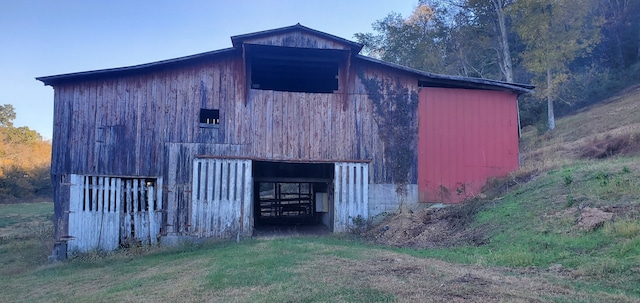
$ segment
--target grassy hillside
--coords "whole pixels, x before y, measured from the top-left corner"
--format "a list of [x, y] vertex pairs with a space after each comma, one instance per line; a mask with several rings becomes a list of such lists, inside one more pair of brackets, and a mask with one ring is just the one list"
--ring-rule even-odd
[[462, 205], [438, 210], [430, 209], [396, 215], [382, 222], [370, 235], [377, 242], [401, 247], [428, 248], [409, 252], [414, 255], [439, 258], [447, 261], [488, 266], [504, 266], [537, 273], [555, 273], [558, 277], [558, 283], [595, 292], [601, 291], [613, 294], [622, 294], [625, 299], [640, 299], [640, 86], [635, 86], [604, 102], [557, 121], [557, 128], [549, 132], [540, 132], [534, 128], [524, 130], [521, 146], [522, 168], [506, 178], [492, 181], [485, 190], [486, 197], [474, 199]]
[[464, 302], [640, 302], [640, 92], [640, 87], [634, 87], [599, 105], [574, 115], [559, 119], [556, 131], [542, 133], [533, 128], [524, 131], [521, 147], [522, 169], [506, 178], [492, 181], [481, 196], [462, 205], [395, 214], [372, 226], [364, 238], [347, 235], [246, 240], [241, 242], [199, 244], [176, 248], [136, 247], [112, 253], [94, 253], [56, 264], [47, 264], [45, 259], [51, 244], [51, 203], [0, 205], [0, 296], [0, 302], [82, 302], [91, 301], [160, 302]]

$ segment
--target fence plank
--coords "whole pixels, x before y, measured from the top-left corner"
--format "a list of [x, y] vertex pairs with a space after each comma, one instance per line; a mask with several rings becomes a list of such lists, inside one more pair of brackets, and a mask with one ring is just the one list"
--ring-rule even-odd
[[212, 237], [217, 238], [235, 236], [239, 233], [246, 235], [251, 235], [252, 220], [251, 216], [252, 203], [251, 160], [209, 159], [196, 159], [193, 163], [193, 170], [201, 169], [203, 173], [195, 174], [192, 184], [192, 208], [199, 214], [191, 216], [192, 220], [191, 224], [196, 226], [192, 235], [199, 237]]
[[215, 179], [214, 178], [214, 163], [206, 160], [207, 166], [207, 179], [205, 183], [207, 188], [207, 206], [206, 210], [207, 218], [206, 222], [207, 226], [206, 225], [207, 231], [206, 236], [210, 238], [213, 234], [213, 229], [215, 225], [214, 223], [213, 206], [213, 192]]
[[70, 202], [69, 227], [69, 234], [71, 238], [68, 245], [70, 252], [76, 251], [83, 252], [96, 249], [103, 250], [112, 250], [117, 248], [120, 243], [131, 241], [139, 241], [145, 244], [156, 244], [162, 222], [162, 179], [158, 178], [155, 183], [146, 184], [147, 180], [143, 178], [135, 179], [127, 179], [115, 177], [70, 175], [71, 185], [69, 196]]
[[335, 163], [334, 180], [334, 193], [333, 197], [334, 201], [334, 232], [342, 232], [347, 230], [354, 222], [353, 220], [359, 216], [363, 218], [368, 218], [368, 163], [340, 163]]

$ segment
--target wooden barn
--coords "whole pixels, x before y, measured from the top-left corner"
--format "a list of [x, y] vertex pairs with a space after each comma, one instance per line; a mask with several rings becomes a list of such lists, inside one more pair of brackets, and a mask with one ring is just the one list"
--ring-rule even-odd
[[154, 243], [185, 238], [231, 238], [251, 236], [255, 228], [277, 224], [321, 224], [335, 232], [345, 231], [359, 220], [419, 203], [457, 203], [477, 193], [489, 177], [505, 175], [518, 167], [518, 125], [517, 96], [533, 89], [531, 85], [431, 74], [360, 55], [361, 44], [298, 25], [231, 37], [233, 47], [185, 57], [133, 66], [36, 78], [55, 89], [52, 175], [54, 189], [56, 250], [64, 257], [67, 251], [111, 250], [128, 243]]

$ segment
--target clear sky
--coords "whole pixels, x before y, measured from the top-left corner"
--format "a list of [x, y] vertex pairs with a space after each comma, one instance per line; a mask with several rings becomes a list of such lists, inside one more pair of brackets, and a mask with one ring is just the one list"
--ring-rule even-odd
[[280, 1], [234, 0], [202, 1], [182, 0], [178, 1], [158, 0], [137, 1], [133, 0], [22, 0], [18, 1], [0, 0], [0, 104], [14, 104], [16, 111], [15, 126], [27, 126], [37, 131], [47, 139], [51, 139], [53, 126], [53, 89], [34, 79], [35, 77], [134, 65], [195, 54], [224, 48], [231, 47], [231, 36], [298, 24], [351, 40], [355, 33], [372, 31], [371, 24], [393, 11], [407, 16], [414, 8], [418, 0], [337, 0], [301, 1], [286, 0]]

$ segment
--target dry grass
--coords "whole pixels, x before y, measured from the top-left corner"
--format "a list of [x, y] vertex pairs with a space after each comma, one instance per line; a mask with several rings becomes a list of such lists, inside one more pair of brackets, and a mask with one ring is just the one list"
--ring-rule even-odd
[[527, 169], [538, 169], [544, 171], [560, 167], [581, 158], [599, 159], [617, 155], [640, 155], [640, 84], [627, 89], [620, 94], [594, 106], [584, 109], [578, 113], [557, 120], [556, 130], [540, 134], [534, 127], [524, 128], [521, 145], [522, 168]]
[[318, 273], [318, 277], [340, 277], [339, 282], [321, 278], [317, 280], [320, 284], [333, 283], [357, 283], [364, 286], [381, 290], [393, 294], [403, 302], [545, 302], [552, 298], [577, 295], [574, 291], [554, 284], [540, 277], [521, 275], [513, 275], [509, 272], [498, 269], [490, 269], [482, 267], [454, 265], [439, 260], [418, 258], [386, 251], [375, 251], [363, 260], [324, 258], [313, 264], [308, 264], [300, 270], [311, 271]]

